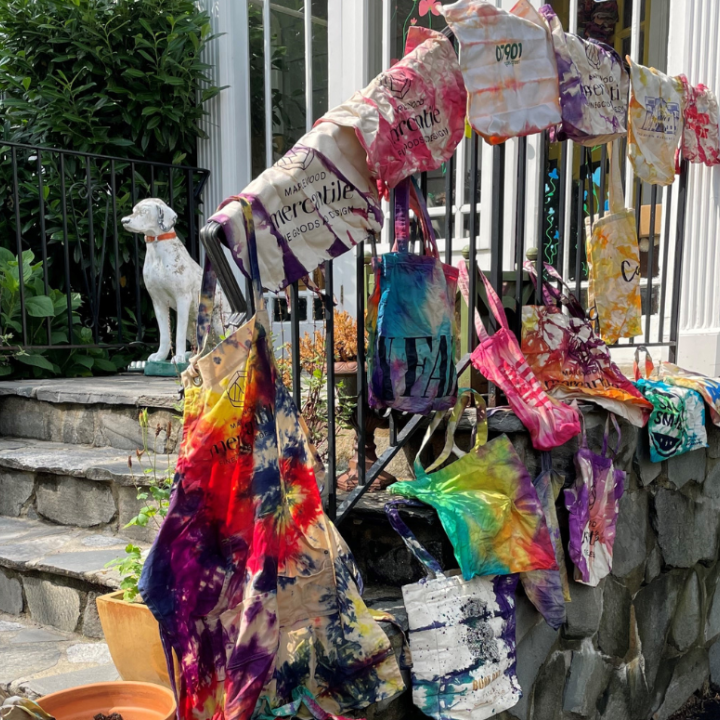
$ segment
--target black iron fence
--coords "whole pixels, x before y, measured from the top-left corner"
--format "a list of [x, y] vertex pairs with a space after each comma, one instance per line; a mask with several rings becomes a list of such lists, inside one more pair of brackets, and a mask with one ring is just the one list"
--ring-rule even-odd
[[155, 340], [156, 328], [148, 321], [152, 313], [150, 300], [142, 290], [142, 269], [145, 250], [143, 238], [123, 231], [120, 221], [139, 199], [159, 196], [178, 213], [176, 231], [196, 260], [199, 252], [198, 232], [202, 221], [202, 192], [210, 173], [200, 168], [25, 145], [0, 141], [0, 246], [7, 264], [10, 253], [18, 258], [16, 271], [12, 262], [10, 286], [1, 289], [5, 299], [0, 327], [6, 346], [27, 350], [125, 347]]

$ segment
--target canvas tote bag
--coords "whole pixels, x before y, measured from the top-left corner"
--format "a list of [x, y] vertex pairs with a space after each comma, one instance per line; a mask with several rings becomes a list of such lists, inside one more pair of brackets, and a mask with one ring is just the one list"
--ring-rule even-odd
[[237, 266], [247, 277], [251, 277], [246, 226], [243, 220], [242, 198], [251, 204], [255, 227], [261, 284], [268, 290], [277, 291], [310, 273], [325, 260], [337, 257], [356, 245], [379, 234], [383, 219], [376, 186], [367, 167], [365, 153], [352, 130], [328, 123], [316, 127], [300, 139], [286, 155], [256, 178], [240, 195], [226, 199], [210, 219], [222, 225]]
[[441, 11], [460, 44], [460, 64], [469, 96], [467, 115], [471, 126], [491, 144], [501, 143], [509, 138], [537, 133], [561, 122], [557, 67], [549, 29], [544, 20], [527, 0], [522, 0], [509, 12], [496, 7], [494, 3], [477, 0], [459, 0], [454, 3], [442, 6]]
[[564, 32], [559, 19], [550, 5], [540, 7], [539, 12], [547, 21], [551, 29], [559, 76], [562, 122], [557, 128], [556, 140], [570, 139], [580, 144], [592, 146], [607, 142], [626, 134], [629, 77], [619, 55], [612, 47], [593, 39], [584, 39], [574, 34]]
[[[653, 406], [625, 376], [614, 362], [606, 345], [595, 332], [582, 307], [554, 268], [546, 262], [545, 271], [550, 277], [560, 282], [567, 290], [567, 296], [550, 283], [543, 283], [543, 305], [523, 306], [522, 351], [537, 378], [550, 395], [567, 402], [575, 399], [593, 402], [624, 418], [634, 426], [643, 427]], [[536, 283], [536, 264], [527, 261], [524, 266], [532, 281]]]
[[467, 93], [452, 42], [439, 32], [420, 27], [411, 27], [408, 33], [404, 57], [389, 69], [378, 76], [364, 89], [355, 93], [349, 100], [325, 114], [317, 123], [329, 122], [353, 128], [366, 152], [368, 166], [381, 185], [393, 188], [403, 179], [419, 172], [434, 170], [451, 157], [463, 136]]
[[414, 556], [428, 572], [428, 577], [416, 583], [403, 586], [402, 591], [409, 622], [409, 641], [413, 664], [411, 669], [413, 703], [425, 714], [437, 720], [484, 720], [514, 706], [522, 695], [516, 672], [515, 619], [515, 590], [518, 577], [514, 575], [474, 577], [468, 581], [459, 575], [444, 574], [438, 562], [418, 541], [400, 517], [397, 507], [414, 502], [403, 500], [387, 503], [386, 510], [389, 521]]
[[[455, 301], [458, 270], [440, 261], [433, 229], [421, 194], [411, 180], [404, 180], [395, 190], [395, 216], [396, 242], [393, 251], [373, 260], [376, 287], [368, 301], [366, 324], [368, 331], [368, 390], [370, 406], [423, 414], [452, 407], [455, 403], [457, 390], [455, 359], [456, 342]], [[409, 209], [411, 204], [420, 219], [424, 237], [422, 256], [409, 253]]]
[[628, 55], [627, 60], [630, 66], [631, 91], [628, 115], [628, 154], [636, 176], [648, 184], [668, 185], [673, 182], [675, 175], [675, 155], [683, 130], [684, 87], [680, 79], [668, 76], [654, 69], [637, 64]]
[[717, 97], [709, 88], [702, 84], [692, 86], [685, 75], [677, 76], [683, 84], [685, 92], [684, 125], [681, 144], [682, 156], [689, 161], [695, 163], [703, 163], [708, 166], [720, 164], [719, 114]]
[[672, 363], [664, 361], [660, 366], [660, 375], [663, 381], [674, 386], [687, 388], [698, 392], [706, 402], [713, 424], [720, 427], [720, 379], [712, 378], [698, 373], [685, 370]]
[[[703, 401], [699, 393], [686, 387], [671, 385], [658, 378], [651, 379], [654, 373], [654, 364], [645, 346], [639, 346], [635, 353], [635, 367], [636, 385], [653, 406], [648, 423], [650, 458], [652, 462], [660, 462], [696, 449], [707, 447], [707, 434]], [[645, 353], [645, 362], [641, 370], [639, 356], [641, 351]]]
[[[497, 330], [491, 337], [485, 329], [477, 309], [473, 306], [475, 327], [479, 343], [470, 356], [472, 365], [490, 381], [503, 391], [511, 407], [530, 434], [534, 449], [549, 450], [564, 444], [581, 431], [576, 410], [548, 395], [528, 365], [514, 334], [509, 328], [502, 302], [484, 273], [476, 268], [485, 288], [489, 309], [497, 324]], [[465, 302], [469, 304], [469, 277], [465, 259], [459, 261], [459, 286]]]
[[595, 320], [597, 329], [605, 344], [614, 345], [621, 338], [632, 337], [642, 334], [639, 249], [636, 231], [635, 214], [632, 209], [625, 209], [619, 165], [620, 143], [608, 144], [611, 161], [609, 200], [610, 213], [601, 218], [595, 215], [594, 223], [586, 217], [587, 254], [589, 273], [588, 301], [590, 308], [590, 317]]
[[[574, 486], [565, 490], [565, 503], [569, 513], [569, 539], [568, 552], [575, 566], [575, 581], [596, 587], [601, 579], [611, 572], [617, 520], [619, 512], [619, 501], [623, 494], [626, 473], [615, 467], [615, 456], [621, 440], [620, 429], [613, 414], [609, 412], [606, 422], [601, 454], [594, 453], [588, 446], [584, 426], [581, 446], [575, 456], [576, 478]], [[617, 432], [617, 443], [614, 451], [610, 451], [608, 445], [610, 420]]]

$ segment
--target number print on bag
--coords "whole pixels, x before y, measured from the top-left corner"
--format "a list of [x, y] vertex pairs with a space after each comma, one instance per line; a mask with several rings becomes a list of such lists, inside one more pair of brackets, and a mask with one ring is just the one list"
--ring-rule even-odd
[[522, 43], [506, 43], [497, 45], [495, 53], [497, 62], [504, 62], [505, 65], [517, 64], [522, 56]]

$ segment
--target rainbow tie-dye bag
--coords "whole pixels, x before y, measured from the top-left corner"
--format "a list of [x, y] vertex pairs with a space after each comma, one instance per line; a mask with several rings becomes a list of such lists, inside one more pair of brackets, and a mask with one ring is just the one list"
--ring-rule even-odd
[[[455, 361], [456, 339], [455, 304], [458, 270], [440, 261], [434, 234], [422, 196], [411, 180], [404, 180], [395, 190], [395, 220], [396, 244], [393, 251], [373, 260], [376, 287], [368, 301], [366, 324], [368, 332], [369, 405], [374, 408], [388, 408], [422, 414], [450, 408], [455, 404], [457, 388]], [[422, 225], [424, 237], [424, 254], [417, 255], [409, 253], [409, 208], [411, 204]]]

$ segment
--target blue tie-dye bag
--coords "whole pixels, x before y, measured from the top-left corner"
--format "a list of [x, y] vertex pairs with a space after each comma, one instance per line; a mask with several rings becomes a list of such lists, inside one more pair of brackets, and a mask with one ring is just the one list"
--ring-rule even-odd
[[[387, 408], [423, 414], [454, 407], [457, 394], [457, 377], [455, 367], [456, 333], [455, 310], [458, 270], [440, 261], [433, 230], [422, 196], [411, 180], [404, 180], [395, 189], [395, 226], [396, 242], [393, 251], [373, 260], [375, 283], [374, 291], [369, 299], [366, 324], [369, 336], [368, 362], [370, 407]], [[409, 209], [411, 205], [423, 229], [423, 254], [417, 255], [409, 253]]]

